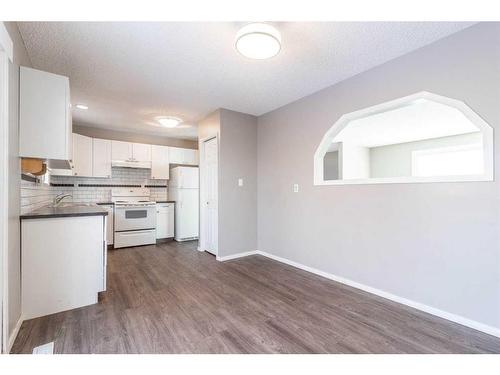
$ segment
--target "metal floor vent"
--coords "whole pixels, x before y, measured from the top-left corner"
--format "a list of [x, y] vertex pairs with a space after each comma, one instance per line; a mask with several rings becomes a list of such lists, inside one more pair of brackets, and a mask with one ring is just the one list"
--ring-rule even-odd
[[36, 347], [34, 348], [32, 353], [35, 354], [53, 354], [54, 352], [54, 342], [50, 342]]

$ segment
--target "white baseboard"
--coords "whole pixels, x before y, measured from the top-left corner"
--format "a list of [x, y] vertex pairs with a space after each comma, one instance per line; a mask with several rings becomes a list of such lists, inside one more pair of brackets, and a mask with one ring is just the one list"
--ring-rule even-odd
[[244, 257], [252, 255], [255, 255], [259, 252], [257, 251], [246, 251], [248, 252], [243, 252], [226, 256], [222, 257], [218, 256], [216, 258], [217, 260], [222, 262], [235, 259]]
[[277, 261], [329, 279], [367, 292], [416, 309], [451, 321], [500, 338], [500, 328], [491, 326], [448, 312], [414, 301], [356, 282], [349, 279], [325, 272], [284, 258], [262, 251], [254, 251], [256, 252], [240, 253], [238, 257], [256, 254], [264, 256]]
[[16, 339], [20, 329], [23, 322], [23, 321], [22, 317], [20, 317], [17, 322], [9, 338], [8, 343], [7, 350], [6, 354], [9, 354], [15, 341], [15, 339]]

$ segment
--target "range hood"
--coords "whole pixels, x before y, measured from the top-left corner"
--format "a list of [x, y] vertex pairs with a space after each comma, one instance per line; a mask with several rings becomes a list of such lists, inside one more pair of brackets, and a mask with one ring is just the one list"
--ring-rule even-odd
[[151, 162], [146, 161], [126, 160], [112, 160], [112, 167], [119, 167], [132, 168], [151, 169]]

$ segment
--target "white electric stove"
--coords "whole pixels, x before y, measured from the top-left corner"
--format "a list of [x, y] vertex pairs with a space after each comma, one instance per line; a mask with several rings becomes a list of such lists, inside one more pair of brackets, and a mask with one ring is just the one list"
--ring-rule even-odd
[[150, 200], [150, 190], [146, 188], [114, 188], [112, 191], [112, 200], [115, 204], [114, 223], [114, 247], [117, 248], [154, 244], [156, 243], [156, 202]]

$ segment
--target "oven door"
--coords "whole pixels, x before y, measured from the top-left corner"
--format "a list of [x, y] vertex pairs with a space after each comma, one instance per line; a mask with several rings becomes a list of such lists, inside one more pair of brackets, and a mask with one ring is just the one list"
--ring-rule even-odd
[[115, 231], [129, 231], [133, 230], [156, 229], [156, 210], [155, 206], [115, 206]]

